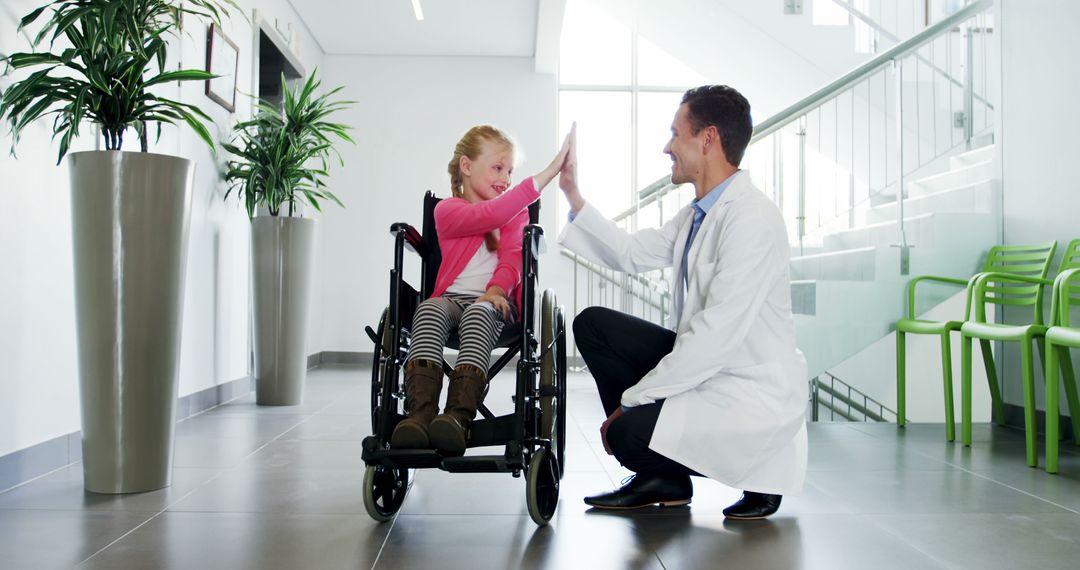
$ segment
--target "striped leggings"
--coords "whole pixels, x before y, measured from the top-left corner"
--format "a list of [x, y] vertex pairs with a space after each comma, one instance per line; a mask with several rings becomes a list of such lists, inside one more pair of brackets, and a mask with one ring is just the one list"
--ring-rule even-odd
[[[444, 347], [452, 331], [457, 328], [460, 345], [456, 366], [467, 364], [475, 366], [484, 371], [488, 370], [491, 353], [505, 324], [502, 314], [489, 303], [474, 303], [477, 296], [447, 293], [439, 297], [434, 297], [421, 302], [414, 314], [410, 347], [406, 361], [420, 358], [442, 363]], [[516, 310], [511, 302], [511, 319], [515, 318]]]

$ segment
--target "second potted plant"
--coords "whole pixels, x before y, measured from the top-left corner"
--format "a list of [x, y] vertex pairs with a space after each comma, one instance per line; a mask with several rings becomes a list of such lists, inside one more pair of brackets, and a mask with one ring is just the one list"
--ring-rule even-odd
[[321, 211], [320, 201], [327, 200], [343, 205], [325, 185], [331, 154], [341, 158], [334, 147], [335, 140], [353, 142], [345, 125], [328, 121], [327, 117], [353, 103], [331, 99], [340, 91], [340, 87], [321, 95], [315, 95], [321, 84], [316, 78], [317, 70], [295, 89], [290, 89], [282, 76], [283, 107], [279, 109], [264, 103], [258, 104], [255, 118], [235, 125], [233, 141], [221, 146], [235, 157], [229, 160], [225, 177], [230, 186], [226, 198], [234, 192], [244, 204], [251, 221], [256, 401], [262, 405], [294, 405], [302, 403], [307, 364], [306, 343], [312, 268], [315, 240], [315, 219], [301, 217], [304, 202]]

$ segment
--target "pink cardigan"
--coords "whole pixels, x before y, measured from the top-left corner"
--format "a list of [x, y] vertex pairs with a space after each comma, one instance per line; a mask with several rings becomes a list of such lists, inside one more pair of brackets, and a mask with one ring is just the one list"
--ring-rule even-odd
[[529, 222], [527, 207], [541, 196], [530, 177], [494, 199], [471, 204], [466, 199], [453, 197], [440, 201], [433, 212], [442, 256], [442, 261], [435, 283], [432, 297], [439, 296], [446, 292], [484, 242], [484, 234], [498, 228], [500, 241], [497, 265], [486, 287], [496, 285], [502, 288], [508, 298], [513, 298], [521, 315], [521, 292], [519, 286], [521, 279], [523, 229]]

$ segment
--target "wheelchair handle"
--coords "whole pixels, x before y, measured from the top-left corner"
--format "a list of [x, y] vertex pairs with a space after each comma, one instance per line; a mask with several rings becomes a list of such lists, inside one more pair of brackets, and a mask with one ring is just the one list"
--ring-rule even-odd
[[413, 226], [405, 222], [399, 222], [391, 225], [390, 232], [395, 235], [402, 236], [411, 248], [422, 256], [425, 256], [426, 250], [422, 236]]

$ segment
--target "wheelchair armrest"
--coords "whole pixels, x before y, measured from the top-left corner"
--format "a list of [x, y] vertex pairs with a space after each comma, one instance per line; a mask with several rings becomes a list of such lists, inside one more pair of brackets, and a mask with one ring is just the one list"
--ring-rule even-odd
[[529, 224], [524, 229], [524, 239], [526, 243], [522, 251], [529, 251], [534, 257], [547, 251], [543, 227], [537, 224]]
[[402, 236], [405, 243], [414, 251], [426, 259], [427, 253], [427, 249], [423, 241], [422, 235], [410, 224], [403, 222], [393, 223], [390, 229], [391, 233], [397, 236]]

